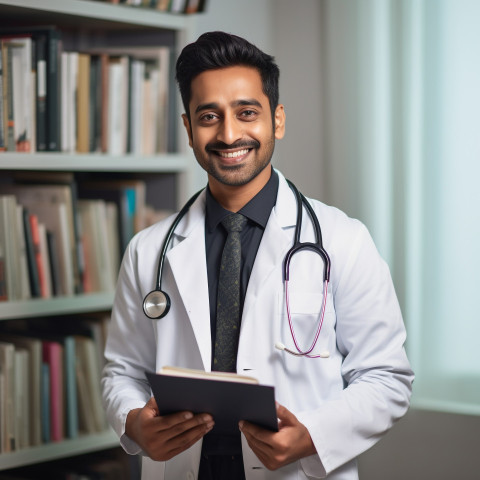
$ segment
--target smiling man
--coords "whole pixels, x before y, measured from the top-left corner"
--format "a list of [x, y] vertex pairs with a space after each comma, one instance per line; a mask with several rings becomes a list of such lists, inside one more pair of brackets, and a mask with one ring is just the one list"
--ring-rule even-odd
[[[208, 175], [208, 184], [175, 229], [165, 260], [161, 287], [170, 294], [171, 306], [167, 316], [158, 321], [145, 318], [140, 302], [156, 282], [155, 264], [172, 221], [171, 217], [139, 233], [128, 246], [121, 268], [106, 351], [107, 363], [103, 380], [103, 395], [108, 417], [128, 454], [143, 454], [142, 479], [197, 478], [207, 480], [323, 478], [349, 480], [358, 479], [355, 457], [373, 445], [408, 409], [413, 377], [403, 346], [406, 334], [388, 268], [378, 254], [365, 227], [336, 209], [310, 199], [304, 202], [312, 212], [298, 225], [296, 196], [281, 173], [271, 167], [275, 143], [285, 135], [285, 112], [278, 93], [279, 70], [271, 57], [240, 37], [211, 31], [183, 49], [177, 63], [177, 78], [185, 110], [183, 121], [195, 158]], [[245, 373], [255, 376], [261, 383], [275, 386], [279, 432], [272, 432], [242, 420], [237, 433], [229, 436], [214, 433], [215, 418], [207, 413], [180, 412], [161, 417], [144, 376], [145, 370], [154, 371], [165, 365]], [[304, 248], [289, 264], [289, 290], [285, 283], [284, 258], [297, 240], [296, 227], [303, 242], [315, 242], [314, 217], [319, 218], [324, 245], [331, 262], [330, 282], [324, 281], [326, 267], [315, 248]], [[288, 346], [283, 351], [274, 347], [280, 340]]]

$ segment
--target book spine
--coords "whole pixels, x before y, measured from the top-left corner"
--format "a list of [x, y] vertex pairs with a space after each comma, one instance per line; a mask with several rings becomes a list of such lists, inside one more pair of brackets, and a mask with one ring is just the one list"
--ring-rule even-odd
[[40, 297], [41, 295], [40, 283], [37, 260], [35, 251], [34, 238], [33, 239], [32, 225], [28, 209], [24, 208], [23, 211], [23, 224], [25, 239], [27, 257], [30, 285], [30, 289], [32, 297]]
[[73, 336], [67, 336], [64, 340], [64, 363], [65, 367], [66, 417], [67, 424], [66, 433], [69, 438], [77, 438], [79, 433], [78, 416], [77, 391], [76, 378], [76, 361], [75, 340]]
[[36, 145], [37, 151], [47, 151], [47, 91], [47, 52], [46, 48], [47, 41], [45, 35], [38, 35], [35, 42], [36, 48], [36, 67], [37, 71], [36, 82]]
[[79, 54], [78, 85], [77, 116], [77, 151], [81, 153], [86, 153], [90, 152], [90, 70], [90, 55], [86, 54]]
[[6, 149], [5, 140], [5, 108], [4, 106], [5, 104], [3, 82], [4, 84], [3, 65], [3, 51], [1, 45], [1, 40], [0, 42], [0, 151], [4, 151]]
[[59, 260], [58, 256], [59, 254], [55, 235], [51, 232], [47, 230], [46, 234], [47, 238], [47, 245], [49, 257], [49, 263], [50, 271], [52, 282], [52, 295], [57, 296], [61, 294], [61, 277]]
[[50, 367], [48, 362], [42, 362], [41, 373], [41, 413], [42, 411], [41, 420], [41, 425], [42, 439], [43, 443], [49, 443], [51, 439], [51, 431], [50, 424], [51, 426], [50, 413]]
[[50, 366], [50, 415], [51, 441], [55, 442], [62, 441], [64, 437], [64, 389], [62, 352], [63, 348], [58, 342], [43, 341], [43, 360]]
[[44, 298], [48, 298], [46, 280], [41, 253], [40, 237], [39, 224], [37, 215], [31, 214], [30, 213], [29, 218], [31, 230], [33, 247], [35, 259], [38, 275], [38, 280], [40, 288], [40, 296]]
[[16, 151], [14, 128], [15, 123], [14, 118], [13, 91], [13, 65], [12, 46], [7, 45], [5, 50], [6, 52], [6, 81], [4, 85], [6, 93], [6, 101], [5, 105], [6, 111], [6, 146], [8, 151]]
[[60, 79], [60, 56], [61, 44], [60, 33], [55, 30], [51, 30], [49, 35], [47, 61], [47, 119], [48, 123], [47, 132], [48, 143], [47, 148], [48, 151], [60, 151], [60, 107], [61, 98]]

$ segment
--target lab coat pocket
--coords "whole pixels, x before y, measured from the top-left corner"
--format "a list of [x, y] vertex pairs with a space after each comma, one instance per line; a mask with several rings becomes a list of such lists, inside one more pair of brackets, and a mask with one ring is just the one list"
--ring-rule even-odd
[[[298, 346], [302, 351], [309, 350], [314, 341], [317, 330], [321, 322], [322, 308], [324, 300], [323, 292], [308, 292], [294, 291], [289, 293], [289, 307], [291, 326], [289, 324], [288, 320], [286, 298], [282, 295], [279, 299], [279, 310], [281, 318], [281, 334], [285, 345], [295, 351], [297, 351], [293, 339], [294, 335]], [[332, 298], [328, 294], [325, 308], [325, 313], [319, 337], [316, 345], [312, 353], [322, 352], [331, 348], [331, 339], [334, 338], [335, 318], [335, 314]]]

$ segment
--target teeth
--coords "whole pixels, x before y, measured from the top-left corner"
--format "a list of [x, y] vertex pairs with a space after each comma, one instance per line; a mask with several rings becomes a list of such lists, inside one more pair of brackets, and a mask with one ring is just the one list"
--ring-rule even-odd
[[243, 150], [239, 150], [239, 151], [224, 153], [226, 152], [218, 152], [221, 157], [226, 158], [235, 158], [243, 155], [249, 152], [248, 148]]

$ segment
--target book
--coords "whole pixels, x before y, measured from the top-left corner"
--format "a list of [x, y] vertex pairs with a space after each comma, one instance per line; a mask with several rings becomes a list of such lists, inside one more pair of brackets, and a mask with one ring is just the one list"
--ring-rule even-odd
[[102, 128], [103, 82], [103, 77], [104, 71], [102, 65], [102, 59], [100, 55], [91, 55], [90, 62], [90, 108], [89, 112], [90, 116], [90, 136], [90, 152], [102, 152]]
[[129, 58], [125, 55], [109, 58], [108, 75], [109, 86], [108, 109], [107, 148], [107, 153], [113, 155], [126, 154], [128, 124], [127, 120], [128, 114], [129, 64]]
[[[170, 150], [168, 145], [170, 136], [175, 132], [168, 118], [175, 118], [169, 108], [177, 103], [170, 100], [170, 86], [175, 81], [172, 77], [171, 64], [172, 49], [165, 46], [139, 46], [122, 48], [112, 47], [89, 50], [93, 54], [98, 54], [109, 59], [110, 65], [109, 72], [102, 74], [102, 81], [108, 81], [111, 98], [104, 94], [102, 109], [109, 119], [105, 121], [113, 131], [119, 129], [120, 125], [115, 126], [112, 122], [116, 115], [115, 111], [121, 108], [124, 112], [128, 112], [127, 116], [129, 120], [126, 125], [128, 142], [121, 147], [132, 153], [138, 153], [138, 148], [143, 154], [164, 153]], [[120, 63], [123, 67], [123, 74], [128, 80], [123, 85], [115, 80], [116, 70], [120, 70]], [[149, 144], [145, 148], [139, 137], [140, 133], [147, 136]], [[150, 90], [150, 100], [146, 113], [145, 108], [146, 101], [145, 89]], [[142, 69], [144, 73], [143, 83], [139, 81]], [[122, 88], [126, 88], [128, 92], [125, 100], [125, 94]], [[150, 128], [150, 132], [144, 132], [145, 128]], [[112, 105], [112, 100], [117, 103]], [[142, 66], [137, 62], [143, 62]], [[132, 134], [134, 139], [132, 144]]]
[[39, 35], [35, 38], [36, 72], [37, 72], [36, 79], [36, 113], [36, 151], [46, 151], [48, 142], [47, 133], [47, 56], [47, 38], [43, 35]]
[[238, 431], [238, 421], [243, 420], [251, 422], [273, 431], [278, 431], [274, 387], [260, 384], [255, 378], [232, 373], [212, 372], [167, 366], [161, 369], [158, 373], [145, 372], [156, 401], [161, 416], [181, 411], [190, 411], [194, 413], [209, 413], [214, 417], [215, 425], [212, 431], [218, 434], [232, 434]]
[[4, 271], [6, 291], [8, 300], [21, 300], [21, 290], [18, 278], [18, 266], [19, 262], [18, 251], [18, 242], [16, 236], [17, 227], [11, 228], [16, 224], [18, 216], [16, 200], [14, 195], [0, 195], [0, 245], [2, 248], [4, 263]]
[[78, 84], [78, 76], [79, 56], [78, 52], [67, 52], [67, 84], [66, 89], [67, 101], [67, 105], [65, 106], [67, 118], [66, 133], [66, 139], [67, 143], [66, 148], [72, 153], [77, 151], [77, 106]]
[[119, 258], [112, 258], [111, 253], [116, 249], [118, 238], [111, 238], [112, 229], [108, 227], [107, 206], [106, 202], [100, 199], [96, 200], [87, 200], [83, 199], [78, 201], [78, 209], [84, 234], [83, 240], [85, 255], [85, 290], [94, 292], [101, 291], [113, 291], [115, 287], [116, 279], [118, 271]]
[[48, 230], [55, 234], [57, 243], [60, 253], [60, 259], [62, 286], [62, 294], [71, 295], [81, 291], [80, 263], [76, 238], [76, 222], [74, 210], [74, 196], [71, 185], [65, 184], [16, 184], [0, 185], [0, 193], [15, 195], [18, 203], [29, 209], [30, 213], [38, 216], [39, 221], [45, 225]]
[[42, 362], [41, 371], [41, 413], [42, 411], [41, 420], [41, 437], [43, 443], [49, 443], [51, 439], [51, 431], [50, 408], [50, 365], [46, 362]]
[[40, 280], [36, 255], [34, 238], [32, 230], [32, 223], [30, 219], [30, 214], [27, 208], [22, 206], [22, 213], [24, 233], [28, 266], [29, 280], [31, 295], [33, 298], [41, 296]]
[[16, 151], [14, 128], [15, 123], [14, 118], [13, 91], [13, 81], [12, 50], [11, 46], [7, 40], [0, 40], [0, 45], [2, 50], [3, 64], [3, 94], [4, 102], [3, 106], [4, 112], [4, 126], [5, 130], [4, 139], [5, 149], [8, 151]]
[[37, 268], [39, 287], [39, 295], [35, 295], [44, 298], [48, 298], [48, 293], [47, 280], [46, 273], [44, 269], [44, 262], [42, 258], [41, 247], [41, 243], [39, 223], [38, 216], [34, 214], [29, 214], [29, 221], [31, 230], [31, 234], [34, 257], [35, 263]]
[[60, 110], [61, 100], [60, 76], [61, 70], [61, 32], [54, 27], [47, 25], [16, 27], [0, 27], [0, 35], [27, 35], [31, 36], [36, 45], [37, 77], [37, 100], [36, 104], [37, 118], [37, 130], [36, 134], [38, 151], [58, 151], [61, 147], [61, 135], [60, 128], [61, 114]]
[[32, 93], [32, 88], [31, 84], [32, 78], [31, 72], [32, 68], [31, 62], [32, 58], [32, 39], [29, 37], [17, 37], [8, 41], [12, 57], [11, 61], [12, 87], [10, 93], [13, 97], [15, 150], [21, 152], [30, 152], [32, 135], [32, 113], [31, 109], [32, 101], [31, 97]]
[[50, 403], [49, 407], [50, 423], [50, 439], [54, 442], [58, 442], [64, 440], [65, 422], [64, 384], [64, 363], [63, 359], [64, 351], [63, 347], [59, 342], [44, 340], [42, 342], [43, 358], [43, 362], [48, 364], [50, 373], [50, 382], [49, 389]]
[[43, 273], [43, 277], [40, 279], [45, 283], [41, 283], [41, 288], [43, 294], [44, 291], [44, 298], [52, 298], [52, 276], [50, 267], [51, 263], [47, 237], [48, 233], [46, 228], [43, 223], [38, 223], [39, 240], [40, 240], [39, 247], [40, 245], [40, 257]]
[[16, 230], [16, 236], [18, 244], [19, 259], [18, 270], [16, 273], [19, 276], [21, 288], [20, 299], [27, 299], [31, 298], [30, 282], [28, 268], [28, 261], [27, 248], [24, 228], [23, 209], [22, 205], [16, 204], [17, 213]]
[[84, 272], [83, 249], [79, 216], [77, 210], [77, 183], [73, 172], [36, 172], [32, 174], [31, 172], [14, 172], [14, 179], [18, 184], [29, 185], [43, 185], [40, 188], [54, 187], [55, 186], [64, 188], [57, 191], [63, 195], [63, 199], [67, 205], [67, 211], [69, 224], [70, 234], [74, 273], [75, 289], [75, 293], [83, 293], [83, 276]]
[[0, 424], [2, 429], [3, 437], [2, 452], [11, 452], [16, 450], [15, 425], [15, 405], [14, 401], [15, 359], [15, 349], [14, 345], [8, 342], [4, 342], [0, 341], [0, 370], [2, 371], [4, 387], [0, 393], [3, 405], [2, 412], [2, 418], [0, 418]]
[[17, 348], [26, 349], [29, 353], [29, 367], [28, 380], [30, 387], [29, 391], [28, 408], [22, 411], [22, 415], [28, 416], [30, 428], [29, 435], [31, 445], [36, 446], [42, 444], [41, 418], [42, 420], [41, 399], [42, 363], [42, 343], [40, 339], [28, 336], [28, 334], [12, 333], [2, 333], [1, 337], [3, 341], [13, 344]]
[[4, 89], [3, 84], [4, 86], [3, 65], [3, 49], [0, 40], [0, 152], [4, 151], [6, 150], [5, 139], [5, 109], [4, 105], [5, 105], [6, 98], [4, 98]]
[[78, 189], [78, 197], [84, 199], [102, 199], [106, 201], [115, 203], [118, 211], [118, 240], [120, 252], [123, 253], [134, 234], [147, 226], [145, 218], [146, 200], [146, 185], [144, 181], [140, 180], [111, 180], [107, 181], [96, 181], [80, 183]]
[[80, 153], [86, 153], [90, 152], [90, 79], [90, 66], [91, 64], [90, 55], [82, 53], [78, 54], [78, 82], [77, 105], [77, 151]]
[[29, 414], [30, 382], [30, 362], [29, 353], [26, 349], [16, 347], [14, 355], [14, 391], [15, 413], [14, 426], [15, 424], [15, 437], [17, 440], [17, 448], [22, 449], [30, 446], [30, 418]]
[[77, 383], [79, 395], [78, 399], [80, 416], [80, 427], [88, 433], [104, 431], [107, 427], [106, 418], [102, 404], [101, 389], [101, 368], [98, 364], [98, 359], [95, 344], [93, 339], [82, 335], [75, 335], [76, 349], [76, 363]]

